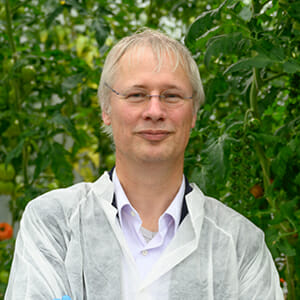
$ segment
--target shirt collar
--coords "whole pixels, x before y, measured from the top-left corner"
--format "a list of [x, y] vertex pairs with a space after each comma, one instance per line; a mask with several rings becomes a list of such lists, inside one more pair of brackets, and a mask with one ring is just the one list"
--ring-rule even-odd
[[[184, 176], [185, 180], [185, 186], [184, 197], [182, 205], [180, 221], [179, 224], [180, 224], [188, 213], [188, 210], [186, 201], [186, 197], [193, 189], [188, 180], [186, 176]], [[113, 175], [115, 168], [114, 166], [108, 173], [109, 175], [110, 180], [113, 181]], [[112, 202], [112, 206], [114, 206], [117, 210], [117, 206], [115, 193], [114, 192]]]
[[[160, 224], [166, 220], [165, 215], [169, 215], [174, 221], [174, 225], [175, 232], [178, 227], [181, 221], [183, 215], [183, 211], [186, 211], [184, 216], [186, 215], [187, 211], [185, 202], [184, 197], [187, 190], [186, 185], [186, 180], [184, 176], [183, 177], [182, 182], [178, 192], [173, 200], [167, 209], [160, 218], [159, 221]], [[111, 173], [111, 178], [114, 184], [114, 199], [113, 201], [118, 211], [118, 215], [120, 220], [121, 226], [123, 226], [122, 217], [122, 211], [124, 207], [128, 207], [132, 210], [137, 214], [138, 214], [132, 206], [129, 201], [124, 191], [118, 178], [117, 173], [114, 168]]]
[[176, 231], [180, 223], [181, 214], [184, 198], [185, 184], [185, 180], [184, 176], [183, 176], [180, 188], [175, 197], [163, 215], [167, 214], [171, 216], [173, 219], [175, 223], [175, 226], [174, 228]]
[[131, 207], [129, 208], [136, 213], [137, 213], [130, 203], [121, 184], [119, 180], [115, 169], [113, 169], [112, 175], [112, 179], [114, 186], [114, 199], [116, 207], [118, 211], [118, 215], [121, 225], [121, 227], [123, 227], [122, 212], [123, 208], [127, 206], [127, 207]]

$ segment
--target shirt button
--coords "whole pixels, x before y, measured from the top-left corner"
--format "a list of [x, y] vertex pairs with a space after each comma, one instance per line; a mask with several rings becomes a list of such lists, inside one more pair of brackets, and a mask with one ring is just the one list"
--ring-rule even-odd
[[142, 253], [143, 256], [145, 256], [149, 253], [148, 252], [147, 250], [143, 250]]
[[134, 211], [131, 211], [131, 215], [134, 217], [136, 215]]

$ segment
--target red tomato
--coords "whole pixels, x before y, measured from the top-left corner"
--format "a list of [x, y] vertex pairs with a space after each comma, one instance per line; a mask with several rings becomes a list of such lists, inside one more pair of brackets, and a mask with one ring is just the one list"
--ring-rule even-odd
[[12, 238], [13, 234], [13, 229], [11, 225], [7, 223], [0, 223], [0, 241]]
[[260, 185], [256, 184], [252, 187], [251, 186], [250, 192], [255, 198], [259, 198], [263, 196], [264, 192], [262, 187]]

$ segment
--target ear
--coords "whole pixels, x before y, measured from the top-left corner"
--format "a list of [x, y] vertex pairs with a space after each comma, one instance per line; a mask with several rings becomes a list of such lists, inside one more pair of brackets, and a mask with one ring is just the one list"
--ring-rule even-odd
[[111, 126], [111, 119], [109, 114], [103, 111], [102, 114], [102, 119], [105, 125], [109, 126], [110, 124]]
[[197, 114], [193, 114], [191, 126], [191, 128], [194, 128], [196, 124], [197, 116]]

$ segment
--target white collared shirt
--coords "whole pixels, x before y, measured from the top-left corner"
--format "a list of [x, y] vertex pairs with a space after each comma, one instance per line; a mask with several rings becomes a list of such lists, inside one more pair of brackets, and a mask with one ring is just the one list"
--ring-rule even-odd
[[[183, 176], [182, 182], [178, 192], [168, 208], [159, 218], [158, 231], [149, 242], [146, 241], [143, 235], [142, 221], [138, 213], [130, 203], [119, 181], [116, 170], [114, 170], [112, 178], [113, 180], [117, 207], [120, 225], [131, 254], [134, 260], [127, 260], [125, 255], [123, 258], [123, 295], [127, 295], [122, 299], [134, 299], [135, 294], [134, 290], [137, 285], [137, 277], [141, 283], [147, 276], [159, 258], [174, 236], [179, 225], [185, 188], [185, 181]], [[165, 291], [169, 290], [167, 288], [169, 280], [166, 277], [165, 284]], [[135, 266], [129, 266], [131, 261], [134, 261]], [[132, 274], [132, 271], [136, 269], [136, 274]], [[155, 300], [155, 295], [152, 295]]]

